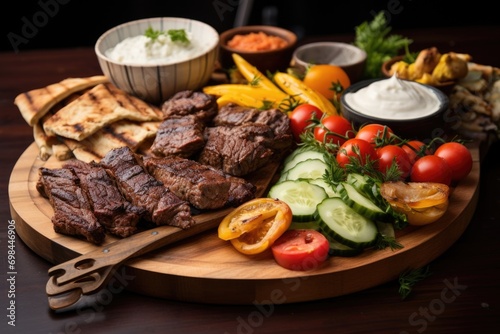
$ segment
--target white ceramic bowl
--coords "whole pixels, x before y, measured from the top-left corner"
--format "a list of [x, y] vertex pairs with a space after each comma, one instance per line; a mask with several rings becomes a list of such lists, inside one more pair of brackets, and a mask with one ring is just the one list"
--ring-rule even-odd
[[352, 83], [356, 82], [362, 78], [367, 55], [365, 51], [351, 44], [338, 42], [329, 42], [317, 42], [305, 44], [297, 48], [292, 55], [291, 66], [303, 71], [310, 65], [319, 64], [330, 64], [339, 66], [347, 73]]
[[[219, 44], [219, 33], [212, 27], [202, 22], [185, 18], [167, 17], [159, 17], [133, 21], [119, 25], [107, 31], [99, 37], [95, 45], [95, 50], [101, 69], [111, 82], [119, 88], [150, 103], [159, 105], [176, 93], [183, 90], [198, 90], [207, 83], [213, 73], [218, 56]], [[191, 35], [191, 39], [201, 41], [206, 45], [202, 53], [180, 61], [170, 61], [166, 60], [156, 64], [127, 64], [115, 61], [106, 56], [106, 51], [115, 46], [126, 38], [142, 35], [150, 27], [156, 30], [165, 31], [171, 29], [183, 29]]]

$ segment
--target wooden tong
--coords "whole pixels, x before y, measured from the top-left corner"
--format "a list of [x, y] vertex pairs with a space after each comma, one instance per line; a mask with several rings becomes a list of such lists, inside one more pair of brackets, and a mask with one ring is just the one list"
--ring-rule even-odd
[[48, 272], [50, 277], [46, 286], [46, 291], [50, 308], [54, 310], [59, 310], [70, 307], [79, 301], [82, 296], [96, 293], [105, 286], [119, 267], [129, 259], [136, 257], [194, 235], [214, 228], [219, 225], [219, 220], [209, 220], [197, 224], [185, 230], [170, 226], [163, 226], [148, 230], [117, 241], [63, 263], [50, 268]]

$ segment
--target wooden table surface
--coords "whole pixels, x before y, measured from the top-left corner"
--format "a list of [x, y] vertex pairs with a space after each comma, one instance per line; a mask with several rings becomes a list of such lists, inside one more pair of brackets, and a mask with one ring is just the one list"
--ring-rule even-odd
[[[416, 285], [408, 298], [402, 301], [398, 291], [399, 283], [394, 281], [361, 292], [329, 299], [297, 304], [251, 305], [216, 305], [173, 301], [145, 296], [117, 289], [92, 301], [90, 307], [57, 313], [49, 310], [45, 288], [48, 279], [47, 270], [53, 266], [28, 248], [18, 236], [9, 240], [9, 231], [15, 224], [10, 215], [8, 193], [9, 176], [19, 156], [33, 142], [32, 129], [25, 123], [13, 101], [17, 94], [56, 82], [68, 77], [89, 76], [101, 73], [92, 48], [34, 50], [17, 53], [0, 53], [0, 160], [0, 236], [1, 290], [0, 301], [2, 317], [0, 328], [2, 333], [136, 333], [140, 332], [183, 333], [385, 333], [498, 333], [500, 326], [500, 209], [500, 178], [499, 145], [495, 143], [488, 149], [482, 162], [479, 202], [473, 219], [460, 239], [442, 255], [430, 264], [432, 275]], [[401, 32], [414, 40], [414, 48], [436, 46], [444, 51], [450, 50], [470, 53], [478, 63], [500, 66], [500, 27], [467, 27], [469, 28], [408, 31]], [[311, 37], [308, 41], [323, 40], [352, 41], [352, 36]], [[13, 248], [15, 255], [14, 267], [10, 269], [8, 261]]]

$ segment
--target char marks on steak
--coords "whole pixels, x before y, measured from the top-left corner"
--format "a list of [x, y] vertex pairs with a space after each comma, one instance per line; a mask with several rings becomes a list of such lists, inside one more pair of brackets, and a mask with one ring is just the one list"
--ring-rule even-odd
[[98, 222], [96, 217], [93, 212], [91, 204], [85, 193], [79, 184], [79, 179], [73, 170], [65, 168], [51, 169], [41, 167], [39, 170], [39, 178], [36, 187], [40, 194], [48, 198], [54, 210], [52, 221], [55, 231], [62, 234], [84, 237], [88, 241], [98, 245], [104, 241], [105, 237], [105, 228]]
[[220, 108], [219, 112], [214, 118], [213, 122], [215, 126], [237, 126], [250, 123], [263, 124], [268, 126], [274, 131], [273, 150], [285, 150], [290, 148], [293, 142], [293, 136], [291, 131], [289, 118], [287, 114], [277, 109], [262, 110], [240, 106], [233, 103], [230, 103]]
[[105, 168], [109, 169], [119, 188], [126, 198], [132, 203], [147, 210], [146, 219], [158, 225], [171, 225], [185, 229], [190, 227], [195, 223], [190, 211], [190, 207], [188, 203], [180, 199], [160, 182], [147, 172], [144, 167], [142, 162], [142, 158], [127, 147], [112, 149], [100, 162]]
[[212, 121], [213, 117], [217, 114], [218, 108], [215, 96], [198, 91], [184, 90], [175, 94], [169, 99], [162, 104], [162, 111], [164, 118], [168, 118], [172, 116], [179, 116], [194, 115], [202, 122], [206, 124]]
[[197, 116], [192, 115], [178, 116], [174, 115], [164, 119], [160, 125], [157, 133], [151, 148], [151, 152], [157, 156], [167, 156], [174, 155], [187, 158], [193, 155], [201, 150], [205, 144], [203, 133], [205, 127], [204, 123], [199, 120]]
[[226, 174], [221, 171], [209, 166], [201, 164], [195, 161], [183, 158], [171, 156], [162, 158], [156, 157], [145, 158], [144, 163], [145, 167], [149, 173], [159, 180], [176, 195], [180, 198], [191, 203], [196, 209], [215, 209], [230, 206], [237, 206], [255, 197], [256, 187], [243, 179], [231, 176]]
[[111, 234], [121, 237], [127, 237], [137, 232], [137, 225], [142, 217], [146, 214], [145, 210], [131, 204], [120, 192], [114, 179], [110, 176], [105, 168], [95, 162], [87, 163], [77, 160], [73, 160], [67, 163], [62, 167], [72, 169], [78, 177], [80, 182], [80, 186], [85, 192], [92, 206], [92, 210], [97, 219], [105, 228]]
[[272, 129], [266, 125], [259, 124], [246, 123], [238, 126], [225, 126], [209, 127], [205, 129], [205, 135], [207, 139], [206, 144], [199, 157], [198, 161], [203, 164], [209, 165], [233, 176], [244, 176], [258, 169], [271, 161], [275, 154], [273, 149], [274, 145], [274, 135]]

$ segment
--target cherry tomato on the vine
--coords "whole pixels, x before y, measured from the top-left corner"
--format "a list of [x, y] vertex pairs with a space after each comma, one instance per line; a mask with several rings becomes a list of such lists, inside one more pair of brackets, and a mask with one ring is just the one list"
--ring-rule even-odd
[[394, 134], [393, 130], [387, 126], [380, 124], [372, 123], [361, 127], [356, 134], [355, 138], [362, 139], [369, 142], [374, 146], [383, 146], [381, 145], [377, 145], [378, 142], [382, 141], [387, 144], [389, 140]]
[[318, 121], [323, 116], [323, 112], [317, 107], [313, 105], [309, 104], [301, 104], [294, 109], [289, 115], [291, 129], [296, 142], [300, 142], [300, 136], [304, 131], [307, 126], [311, 124], [311, 120], [314, 114]]
[[426, 155], [417, 160], [413, 165], [411, 169], [410, 176], [411, 181], [416, 182], [434, 182], [441, 183], [445, 184], [449, 186], [451, 184], [452, 176], [452, 171], [450, 167], [446, 161], [442, 158], [438, 156], [434, 155]]
[[350, 157], [355, 158], [360, 161], [360, 163], [364, 165], [369, 160], [377, 160], [377, 155], [375, 149], [368, 141], [361, 139], [355, 138], [351, 138], [341, 145], [337, 153], [336, 158], [337, 161], [341, 167], [345, 167], [346, 164], [350, 163]]
[[378, 158], [378, 168], [384, 175], [394, 162], [401, 173], [401, 179], [403, 180], [407, 178], [410, 172], [411, 168], [411, 162], [409, 157], [405, 150], [399, 146], [391, 144], [388, 144], [376, 150]]
[[309, 87], [320, 93], [328, 99], [333, 100], [334, 98], [339, 99], [343, 91], [351, 85], [350, 79], [345, 71], [337, 65], [325, 64], [312, 65], [306, 72], [303, 81], [308, 87]]
[[438, 147], [433, 154], [442, 158], [447, 162], [450, 167], [452, 171], [452, 182], [457, 182], [461, 180], [467, 176], [472, 169], [473, 161], [471, 153], [467, 147], [460, 143], [456, 142], [447, 142]]
[[427, 147], [426, 149], [426, 144], [418, 140], [410, 140], [402, 145], [401, 147], [405, 150], [409, 158], [412, 165], [414, 164], [416, 160], [417, 160], [424, 155], [428, 155], [432, 153], [431, 152]]
[[337, 145], [341, 145], [348, 139], [354, 137], [354, 131], [351, 123], [345, 118], [339, 115], [332, 115], [325, 117], [321, 120], [321, 124], [314, 128], [314, 136], [317, 141], [328, 143], [332, 143]]

